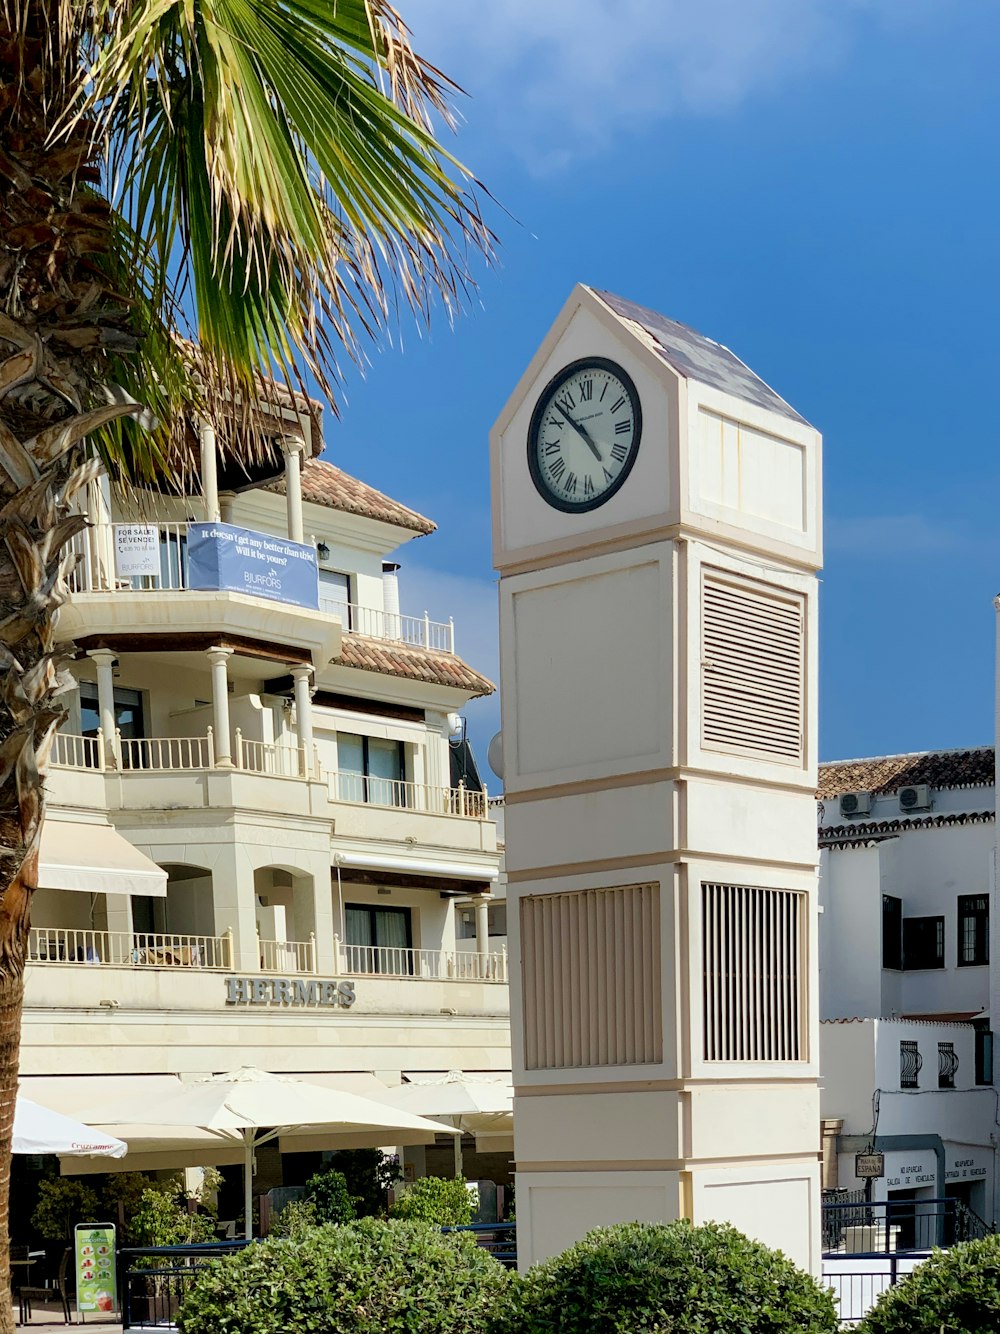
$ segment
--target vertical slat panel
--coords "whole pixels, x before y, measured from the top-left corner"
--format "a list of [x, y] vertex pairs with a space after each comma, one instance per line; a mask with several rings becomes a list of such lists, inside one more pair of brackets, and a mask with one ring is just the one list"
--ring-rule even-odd
[[660, 981], [660, 926], [658, 885], [645, 885], [584, 892], [526, 897], [521, 903], [525, 1060], [528, 1069], [655, 1063], [663, 1059]]
[[804, 907], [806, 897], [799, 892], [706, 883], [702, 884], [703, 1054], [707, 1061], [799, 1061], [806, 1055], [804, 982], [807, 972]]

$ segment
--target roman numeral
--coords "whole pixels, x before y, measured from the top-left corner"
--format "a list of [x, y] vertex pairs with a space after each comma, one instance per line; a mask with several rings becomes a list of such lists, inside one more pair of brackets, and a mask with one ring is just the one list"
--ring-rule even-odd
[[607, 391], [609, 381], [605, 381], [605, 382], [602, 388], [601, 394], [599, 397], [599, 401], [603, 401], [604, 396]]
[[620, 396], [616, 402], [612, 404], [609, 410], [613, 414], [617, 412], [626, 402], [625, 396]]
[[615, 423], [615, 434], [622, 434], [630, 432], [632, 428], [632, 424], [631, 419], [620, 421]]
[[588, 476], [584, 478], [583, 487], [583, 494], [586, 499], [594, 495], [594, 484], [591, 478]]
[[603, 474], [606, 482], [610, 484], [613, 480], [613, 475], [610, 473], [605, 466], [603, 469]]
[[588, 402], [592, 400], [593, 384], [593, 380], [589, 378], [579, 383], [579, 391], [582, 402]]
[[550, 472], [553, 478], [558, 482], [566, 468], [565, 460], [560, 456], [551, 464]]
[[554, 442], [544, 442], [544, 451], [547, 457], [555, 454], [559, 454], [561, 450], [561, 441], [556, 441]]
[[576, 405], [575, 400], [569, 390], [566, 390], [563, 397], [556, 400], [558, 406], [567, 412], [573, 409]]
[[627, 446], [620, 441], [612, 445], [611, 452], [612, 456], [617, 462], [622, 463], [626, 459], [628, 452]]
[[574, 472], [570, 472], [566, 478], [563, 489], [569, 494], [574, 494], [577, 487], [577, 478]]

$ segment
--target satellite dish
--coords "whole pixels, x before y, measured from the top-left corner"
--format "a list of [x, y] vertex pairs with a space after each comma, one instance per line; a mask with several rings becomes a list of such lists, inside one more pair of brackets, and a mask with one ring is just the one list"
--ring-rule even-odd
[[498, 732], [491, 740], [488, 747], [487, 758], [490, 767], [499, 779], [504, 780], [504, 767], [502, 733]]

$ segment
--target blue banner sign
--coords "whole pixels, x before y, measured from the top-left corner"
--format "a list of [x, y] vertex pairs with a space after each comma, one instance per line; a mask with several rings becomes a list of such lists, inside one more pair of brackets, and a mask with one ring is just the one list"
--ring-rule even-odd
[[240, 592], [275, 601], [318, 610], [318, 568], [313, 546], [221, 523], [193, 523], [188, 525], [187, 561], [188, 587], [193, 590], [212, 590]]

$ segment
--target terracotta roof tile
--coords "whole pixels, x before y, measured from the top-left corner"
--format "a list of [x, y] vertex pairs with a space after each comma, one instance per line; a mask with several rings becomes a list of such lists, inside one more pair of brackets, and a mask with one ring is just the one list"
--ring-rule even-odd
[[[435, 532], [435, 523], [325, 461], [320, 459], [305, 460], [302, 470], [302, 493], [305, 501], [333, 509], [374, 519], [424, 535]], [[263, 488], [281, 494], [285, 493], [284, 478]]]
[[864, 791], [882, 795], [894, 792], [903, 786], [925, 784], [938, 789], [992, 786], [995, 782], [995, 747], [986, 746], [973, 749], [936, 751], [833, 762], [820, 765], [817, 796], [821, 801], [847, 792]]
[[821, 827], [818, 832], [819, 846], [858, 847], [895, 837], [906, 831], [985, 823], [995, 820], [994, 809], [974, 812], [957, 812], [908, 818], [898, 818], [880, 821], [858, 821], [832, 826]]
[[370, 638], [354, 633], [344, 633], [341, 654], [332, 662], [343, 666], [447, 686], [464, 691], [473, 696], [484, 696], [495, 692], [495, 685], [474, 670], [460, 658], [452, 654], [427, 650]]

